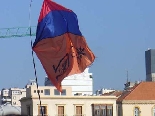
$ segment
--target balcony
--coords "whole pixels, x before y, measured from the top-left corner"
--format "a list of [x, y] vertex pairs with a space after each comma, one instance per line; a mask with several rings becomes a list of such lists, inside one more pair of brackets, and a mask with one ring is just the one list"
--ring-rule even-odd
[[9, 98], [2, 98], [1, 101], [6, 102], [11, 102], [11, 99]]

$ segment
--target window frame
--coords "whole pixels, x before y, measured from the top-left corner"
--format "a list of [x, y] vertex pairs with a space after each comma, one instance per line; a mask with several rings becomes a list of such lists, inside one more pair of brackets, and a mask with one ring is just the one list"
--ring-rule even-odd
[[153, 106], [152, 109], [152, 116], [155, 116], [155, 106]]
[[44, 89], [44, 95], [51, 95], [50, 89]]
[[[73, 104], [74, 106], [74, 116], [84, 116], [85, 113], [84, 108], [84, 104]], [[76, 110], [76, 106], [77, 108], [78, 106], [82, 107], [82, 114], [77, 114]]]
[[16, 101], [13, 101], [13, 105], [17, 105]]
[[[140, 106], [139, 108], [139, 106], [135, 106], [133, 110], [133, 114], [135, 115], [132, 116], [141, 116]], [[135, 113], [136, 109], [138, 109], [138, 115]]]
[[[113, 104], [92, 104], [92, 108], [93, 112], [92, 111], [93, 115], [94, 116], [101, 116], [99, 115], [106, 116], [113, 116]], [[109, 109], [111, 110], [111, 114], [108, 114], [107, 112], [108, 110], [108, 107], [112, 107], [110, 108]], [[96, 109], [98, 109], [98, 113], [96, 113]], [[96, 106], [100, 107], [98, 108], [100, 109], [97, 108], [95, 109]], [[103, 109], [103, 107], [104, 107], [104, 108]], [[103, 112], [104, 112], [104, 113], [103, 114]]]
[[58, 108], [63, 106], [64, 108], [64, 114], [63, 115], [65, 116], [66, 114], [66, 104], [56, 104], [56, 113], [58, 114], [55, 114], [59, 116], [58, 113]]
[[48, 106], [46, 105], [40, 105], [42, 106], [38, 105], [38, 115], [41, 115], [41, 107], [45, 107], [45, 113], [43, 115], [47, 116], [45, 115], [48, 115]]
[[[59, 91], [56, 89], [54, 89], [54, 90], [54, 95], [58, 96], [59, 95], [60, 96], [61, 95]], [[57, 92], [59, 94], [55, 94]]]
[[36, 93], [36, 90], [34, 90], [34, 93]]
[[66, 96], [67, 93], [66, 89], [62, 89], [61, 96]]
[[13, 96], [13, 100], [16, 100], [16, 96]]

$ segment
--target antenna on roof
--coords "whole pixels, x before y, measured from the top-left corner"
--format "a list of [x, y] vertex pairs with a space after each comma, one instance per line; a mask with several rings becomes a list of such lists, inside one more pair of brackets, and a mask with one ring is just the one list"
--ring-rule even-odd
[[127, 74], [127, 84], [129, 82], [128, 75], [128, 70], [126, 70]]

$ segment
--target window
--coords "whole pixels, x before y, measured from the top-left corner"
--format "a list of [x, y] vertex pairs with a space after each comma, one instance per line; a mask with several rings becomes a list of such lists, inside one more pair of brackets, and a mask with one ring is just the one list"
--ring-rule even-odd
[[153, 107], [153, 116], [155, 116], [155, 107]]
[[134, 116], [140, 116], [140, 111], [138, 107], [135, 107], [134, 112]]
[[45, 89], [44, 91], [44, 95], [50, 95], [50, 89]]
[[93, 104], [93, 116], [113, 116], [113, 106], [111, 105], [97, 104]]
[[58, 106], [58, 116], [64, 116], [64, 106]]
[[54, 95], [60, 95], [60, 92], [56, 89], [54, 89]]
[[106, 106], [102, 106], [101, 104], [100, 109], [101, 110], [100, 113], [102, 116], [106, 116]]
[[82, 110], [82, 106], [76, 106], [76, 115], [74, 116], [83, 116], [82, 113], [83, 113]]
[[113, 111], [112, 106], [107, 106], [107, 116], [113, 116]]
[[38, 106], [38, 115], [40, 115], [41, 116], [43, 112], [43, 114], [45, 116], [47, 115], [47, 106]]
[[40, 93], [40, 90], [37, 90], [37, 93]]
[[16, 96], [13, 96], [14, 101], [16, 98]]
[[36, 90], [34, 90], [34, 93], [36, 93]]
[[5, 91], [3, 92], [6, 94], [9, 92]]
[[94, 115], [97, 116], [95, 115], [100, 115], [100, 107], [99, 106], [95, 106], [94, 109]]
[[19, 90], [12, 90], [12, 94], [15, 95], [20, 95], [21, 94]]
[[66, 95], [66, 89], [63, 89], [61, 95]]
[[41, 93], [43, 93], [43, 90], [41, 90]]
[[16, 102], [13, 102], [13, 105], [16, 105]]

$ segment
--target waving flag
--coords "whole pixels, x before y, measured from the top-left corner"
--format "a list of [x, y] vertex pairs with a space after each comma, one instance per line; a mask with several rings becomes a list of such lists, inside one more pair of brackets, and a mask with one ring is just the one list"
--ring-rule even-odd
[[75, 13], [73, 11], [66, 8], [50, 0], [44, 0], [38, 21], [38, 23], [35, 42], [33, 44], [33, 50], [36, 54], [43, 66], [48, 77], [55, 87], [60, 91], [62, 91], [61, 83], [64, 78], [70, 75], [75, 74], [81, 73], [90, 65], [94, 62], [95, 57], [93, 53], [89, 48], [85, 40], [85, 39], [79, 29], [77, 17]]

